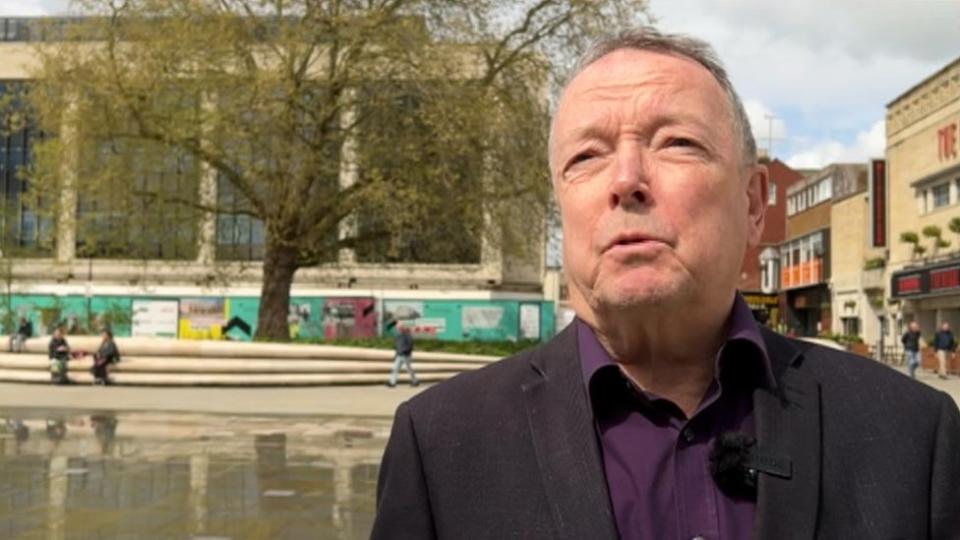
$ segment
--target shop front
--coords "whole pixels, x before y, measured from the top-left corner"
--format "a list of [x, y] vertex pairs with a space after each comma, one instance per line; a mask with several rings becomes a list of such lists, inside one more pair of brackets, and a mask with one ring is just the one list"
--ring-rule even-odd
[[825, 283], [812, 286], [785, 291], [786, 297], [786, 304], [785, 323], [788, 333], [797, 336], [816, 336], [829, 330], [831, 325], [831, 301], [829, 289]]
[[751, 292], [743, 292], [742, 295], [752, 312], [755, 318], [759, 323], [773, 328], [777, 328], [781, 321], [780, 301], [777, 294], [771, 294]]

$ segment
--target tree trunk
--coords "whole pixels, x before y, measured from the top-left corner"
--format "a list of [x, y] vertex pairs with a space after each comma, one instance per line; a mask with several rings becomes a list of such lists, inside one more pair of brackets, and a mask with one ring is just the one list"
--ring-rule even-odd
[[278, 245], [279, 243], [268, 239], [263, 266], [263, 281], [258, 316], [258, 322], [256, 332], [256, 338], [274, 341], [290, 341], [288, 319], [291, 287], [294, 275], [298, 268], [298, 253], [295, 247], [287, 245]]

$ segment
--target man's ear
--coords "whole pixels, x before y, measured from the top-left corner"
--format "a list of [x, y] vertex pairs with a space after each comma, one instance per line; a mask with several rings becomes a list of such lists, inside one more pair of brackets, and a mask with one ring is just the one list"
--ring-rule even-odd
[[748, 200], [748, 245], [752, 247], [757, 246], [760, 242], [764, 227], [766, 210], [768, 206], [769, 188], [769, 172], [765, 165], [757, 164], [750, 168], [746, 189], [746, 193]]

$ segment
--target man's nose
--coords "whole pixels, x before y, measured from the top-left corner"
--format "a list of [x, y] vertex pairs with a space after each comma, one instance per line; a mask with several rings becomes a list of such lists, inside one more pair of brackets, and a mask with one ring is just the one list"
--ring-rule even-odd
[[639, 207], [650, 203], [649, 174], [646, 168], [647, 164], [641, 150], [633, 145], [625, 145], [617, 150], [614, 173], [609, 188], [610, 193], [609, 202], [611, 209], [621, 206], [626, 208]]

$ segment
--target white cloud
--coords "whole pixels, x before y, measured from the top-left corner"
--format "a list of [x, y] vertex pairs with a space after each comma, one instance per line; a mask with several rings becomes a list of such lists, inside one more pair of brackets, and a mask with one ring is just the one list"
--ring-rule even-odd
[[814, 142], [790, 157], [786, 160], [787, 164], [796, 169], [818, 169], [830, 164], [840, 162], [864, 162], [870, 158], [883, 156], [886, 142], [885, 137], [885, 125], [883, 121], [876, 121], [869, 129], [858, 133], [853, 143], [845, 144], [835, 140], [822, 140]]
[[0, 0], [0, 16], [38, 16], [60, 14], [68, 12], [69, 0]]

